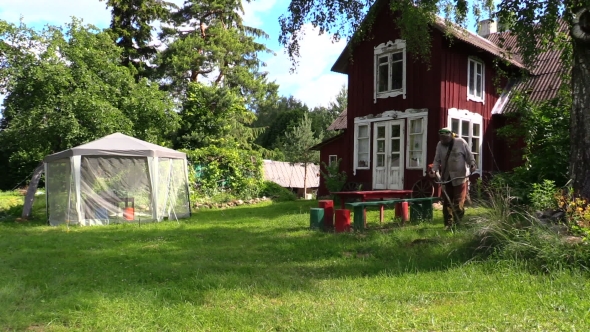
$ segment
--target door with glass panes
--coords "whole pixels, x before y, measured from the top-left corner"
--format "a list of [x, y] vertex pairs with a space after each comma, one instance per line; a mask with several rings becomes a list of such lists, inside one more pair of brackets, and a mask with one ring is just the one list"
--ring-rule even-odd
[[404, 120], [390, 120], [392, 121], [374, 122], [373, 153], [373, 189], [403, 189], [404, 157], [404, 138], [405, 124]]

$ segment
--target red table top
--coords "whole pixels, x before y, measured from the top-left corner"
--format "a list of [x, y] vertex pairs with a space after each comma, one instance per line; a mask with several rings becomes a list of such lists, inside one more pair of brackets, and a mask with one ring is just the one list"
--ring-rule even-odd
[[360, 199], [363, 201], [374, 199], [397, 198], [403, 198], [413, 193], [413, 190], [373, 190], [371, 191], [358, 191], [336, 192], [331, 193], [340, 197], [342, 210], [343, 208], [344, 210], [346, 201], [350, 199]]
[[395, 196], [402, 196], [410, 194], [414, 191], [410, 190], [373, 190], [371, 191], [358, 191], [336, 192], [332, 192], [332, 194], [340, 196], [367, 196], [365, 197], [372, 196], [376, 197]]

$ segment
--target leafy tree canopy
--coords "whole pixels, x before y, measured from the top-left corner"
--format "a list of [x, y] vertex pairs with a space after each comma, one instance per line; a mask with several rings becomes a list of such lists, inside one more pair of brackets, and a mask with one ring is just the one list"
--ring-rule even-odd
[[283, 137], [285, 133], [289, 131], [300, 122], [305, 113], [309, 112], [308, 107], [300, 101], [292, 97], [282, 97], [273, 105], [267, 105], [258, 109], [257, 115], [257, 119], [253, 124], [258, 127], [264, 127], [265, 131], [256, 139], [256, 143], [267, 149], [280, 148], [279, 139]]
[[271, 52], [265, 45], [257, 42], [255, 38], [267, 38], [268, 36], [264, 31], [244, 25], [242, 19], [243, 8], [241, 0], [209, 0], [205, 1], [187, 0], [182, 8], [172, 13], [168, 25], [164, 26], [160, 38], [167, 47], [158, 57], [159, 76], [170, 91], [181, 97], [190, 82], [208, 83], [233, 89], [246, 99], [248, 105], [267, 97], [267, 93], [276, 93], [277, 86], [267, 81], [266, 74], [260, 70], [264, 64], [259, 57], [260, 52]]
[[299, 43], [303, 35], [302, 27], [308, 23], [319, 28], [320, 33], [331, 33], [335, 41], [344, 38], [359, 41], [370, 36], [371, 28], [377, 13], [383, 10], [389, 10], [396, 14], [395, 24], [399, 27], [402, 39], [406, 40], [409, 50], [414, 56], [429, 60], [430, 42], [429, 25], [436, 20], [438, 14], [446, 19], [449, 28], [460, 26], [466, 29], [469, 15], [473, 15], [476, 21], [489, 18], [501, 20], [502, 26], [518, 35], [521, 51], [528, 63], [532, 65], [540, 47], [552, 47], [564, 39], [559, 33], [559, 20], [564, 19], [572, 27], [572, 20], [579, 8], [590, 6], [590, 0], [551, 0], [547, 1], [527, 0], [502, 0], [496, 7], [493, 0], [357, 0], [350, 1], [340, 0], [327, 2], [316, 0], [291, 0], [288, 13], [280, 18], [281, 30], [280, 41], [287, 49], [295, 65], [299, 54]]
[[300, 124], [306, 114], [311, 122], [311, 129], [315, 138], [328, 138], [338, 134], [334, 131], [326, 131], [329, 126], [340, 114], [346, 108], [347, 102], [347, 89], [343, 86], [333, 100], [329, 103], [327, 107], [323, 106], [315, 107], [310, 110], [308, 106], [292, 96], [280, 98], [278, 102], [261, 107], [257, 111], [257, 120], [252, 125], [265, 128], [265, 131], [256, 139], [256, 143], [267, 149], [277, 149], [281, 150], [283, 143], [285, 133], [290, 132]]
[[327, 107], [322, 106], [314, 108], [310, 114], [310, 118], [312, 119], [312, 130], [316, 133], [316, 137], [320, 137], [320, 134], [324, 139], [331, 138], [339, 133], [336, 131], [328, 131], [326, 130], [333, 122], [347, 107], [348, 89], [343, 85], [333, 101], [330, 102]]
[[0, 20], [0, 62], [4, 68], [0, 72], [1, 91], [7, 96], [3, 103], [0, 138], [0, 145], [4, 155], [8, 154], [13, 167], [24, 164], [38, 163], [45, 155], [63, 150], [118, 131], [142, 139], [159, 144], [166, 144], [166, 137], [177, 127], [177, 115], [172, 108], [172, 103], [165, 93], [159, 90], [158, 86], [143, 79], [137, 82], [134, 76], [136, 68], [121, 66], [122, 50], [113, 43], [109, 35], [74, 19], [66, 28], [49, 26], [38, 32], [23, 25], [14, 25]]
[[252, 143], [260, 131], [249, 126], [256, 118], [254, 113], [246, 109], [244, 101], [236, 92], [229, 88], [206, 85], [199, 83], [189, 83], [187, 95], [183, 103], [180, 115], [182, 120], [175, 143], [176, 147], [187, 149], [198, 149], [213, 145], [221, 147], [234, 148], [248, 150], [252, 148]]
[[173, 3], [161, 0], [99, 0], [106, 2], [107, 7], [111, 9], [111, 19], [110, 30], [118, 46], [123, 48], [122, 56], [124, 65], [134, 64], [137, 68], [142, 69], [149, 68], [144, 65], [157, 53], [155, 46], [150, 44], [152, 40], [152, 33], [154, 29], [153, 23], [158, 20], [163, 21], [167, 20], [170, 13], [170, 9], [177, 8]]

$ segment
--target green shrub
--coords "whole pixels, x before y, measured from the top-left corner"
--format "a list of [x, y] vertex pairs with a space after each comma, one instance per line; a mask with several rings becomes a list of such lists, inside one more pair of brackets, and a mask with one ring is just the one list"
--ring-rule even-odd
[[261, 195], [272, 198], [275, 201], [295, 201], [297, 198], [296, 194], [289, 190], [273, 182], [269, 181], [264, 181], [261, 190]]
[[[518, 142], [525, 143], [522, 148], [512, 149], [513, 153], [502, 157], [515, 159], [524, 162], [522, 166], [517, 167], [514, 172], [518, 174], [517, 181], [530, 184], [539, 183], [546, 179], [552, 180], [558, 185], [564, 185], [568, 180], [568, 166], [570, 146], [570, 116], [572, 100], [571, 90], [564, 84], [560, 89], [557, 97], [539, 104], [531, 102], [527, 94], [517, 93], [511, 97], [511, 101], [515, 107], [515, 112], [507, 113], [507, 124], [498, 130], [498, 135], [515, 148]], [[518, 187], [516, 183], [513, 187]]]
[[325, 182], [326, 187], [330, 193], [340, 191], [346, 182], [347, 178], [347, 175], [345, 171], [339, 172], [340, 167], [339, 166], [342, 159], [341, 158], [331, 165], [326, 165], [323, 161], [322, 164], [326, 171], [320, 170]]
[[510, 187], [511, 196], [516, 200], [524, 204], [529, 202], [529, 194], [531, 191], [531, 184], [523, 179], [522, 169], [516, 169], [512, 172], [500, 173], [495, 174], [490, 180], [488, 185], [484, 189], [486, 193], [490, 191], [494, 192], [503, 191]]
[[193, 190], [191, 197], [192, 201], [198, 201], [204, 197], [213, 197], [222, 194], [226, 197], [232, 197], [244, 199], [254, 198], [260, 196], [260, 189], [263, 181], [262, 166], [262, 158], [257, 152], [248, 150], [243, 150], [231, 148], [222, 148], [212, 146], [204, 148], [190, 151], [184, 151], [187, 155], [190, 166], [189, 175], [189, 181]]
[[545, 180], [541, 183], [536, 183], [532, 184], [532, 190], [530, 194], [530, 200], [532, 207], [536, 210], [545, 210], [550, 209], [554, 210], [558, 208], [556, 196], [557, 190], [554, 181], [549, 180]]

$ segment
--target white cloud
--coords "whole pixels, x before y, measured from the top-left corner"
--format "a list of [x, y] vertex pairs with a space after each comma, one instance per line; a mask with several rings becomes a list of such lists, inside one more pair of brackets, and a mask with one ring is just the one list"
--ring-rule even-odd
[[250, 2], [243, 2], [244, 12], [243, 19], [245, 25], [258, 28], [262, 26], [264, 22], [263, 18], [265, 13], [269, 12], [276, 4], [276, 0], [258, 0]]
[[317, 30], [312, 28], [310, 24], [304, 27], [306, 33], [304, 38], [300, 42], [300, 54], [299, 63], [294, 74], [290, 74], [291, 63], [287, 54], [282, 51], [275, 57], [268, 60], [266, 69], [269, 73], [270, 80], [275, 80], [280, 86], [281, 94], [287, 92], [311, 107], [320, 106], [326, 106], [337, 94], [342, 86], [347, 84], [347, 75], [330, 72], [332, 66], [346, 46], [346, 41], [342, 40], [333, 44], [330, 36], [325, 34], [320, 36]]
[[48, 23], [58, 25], [70, 22], [72, 16], [78, 17], [83, 19], [85, 23], [92, 24], [99, 26], [108, 26], [110, 19], [110, 13], [106, 8], [105, 2], [94, 0], [79, 0], [75, 1], [69, 0], [29, 0], [25, 1], [19, 0], [0, 0], [0, 14], [3, 20], [11, 22], [18, 22], [22, 16], [26, 24], [37, 23]]

